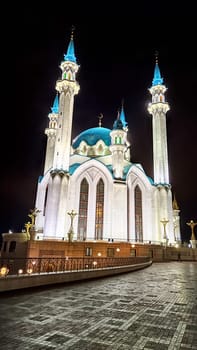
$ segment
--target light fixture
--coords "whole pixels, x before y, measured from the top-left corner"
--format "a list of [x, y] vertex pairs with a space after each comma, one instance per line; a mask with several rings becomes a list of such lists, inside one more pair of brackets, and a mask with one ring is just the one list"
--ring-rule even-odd
[[7, 267], [3, 266], [2, 268], [1, 266], [0, 273], [0, 277], [4, 277], [8, 274], [9, 270]]

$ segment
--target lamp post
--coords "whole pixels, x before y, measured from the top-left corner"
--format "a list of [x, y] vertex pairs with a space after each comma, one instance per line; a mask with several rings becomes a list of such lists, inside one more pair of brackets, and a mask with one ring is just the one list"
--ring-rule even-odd
[[166, 247], [168, 239], [167, 236], [166, 230], [166, 226], [169, 221], [169, 220], [164, 218], [161, 220], [160, 221], [163, 225], [163, 239], [165, 243], [165, 247]]
[[191, 222], [186, 223], [189, 227], [190, 225], [191, 230], [191, 234], [190, 243], [191, 241], [192, 248], [196, 248], [196, 242], [197, 242], [195, 237], [194, 228], [197, 224], [197, 222], [195, 222], [192, 220], [189, 221]]
[[32, 209], [31, 209], [29, 214], [28, 215], [31, 219], [30, 235], [30, 239], [33, 239], [34, 240], [36, 236], [36, 234], [35, 221], [38, 214], [39, 212], [40, 214], [41, 210], [39, 210], [36, 208]]
[[72, 242], [74, 233], [73, 227], [73, 223], [74, 219], [77, 214], [72, 208], [71, 212], [67, 212], [67, 213], [70, 217], [71, 221], [70, 227], [68, 233], [68, 241], [71, 242]]

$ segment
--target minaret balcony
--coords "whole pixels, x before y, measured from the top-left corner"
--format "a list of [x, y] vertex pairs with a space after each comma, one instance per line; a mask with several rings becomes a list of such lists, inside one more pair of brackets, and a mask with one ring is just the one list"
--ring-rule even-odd
[[157, 94], [157, 93], [160, 94], [160, 93], [164, 94], [167, 90], [166, 86], [164, 85], [155, 85], [148, 89], [152, 95]]
[[109, 147], [111, 152], [114, 153], [122, 152], [126, 151], [127, 147], [126, 148], [125, 144], [112, 144], [114, 145], [110, 145], [110, 147]]
[[45, 130], [45, 134], [49, 137], [55, 137], [57, 132], [57, 129], [53, 128], [46, 128]]
[[78, 69], [79, 69], [79, 65], [76, 64], [76, 63], [69, 61], [63, 61], [60, 66], [60, 67], [63, 72], [67, 69], [68, 69], [68, 68], [76, 73], [77, 73]]
[[80, 87], [78, 83], [79, 82], [74, 81], [70, 81], [66, 79], [62, 80], [58, 80], [56, 83], [56, 89], [59, 93], [63, 92], [67, 92], [68, 91], [72, 94], [78, 94]]
[[170, 110], [169, 104], [165, 102], [159, 102], [155, 103], [149, 103], [148, 108], [148, 112], [151, 114], [155, 114], [156, 112], [161, 113], [159, 112], [168, 113], [166, 112]]

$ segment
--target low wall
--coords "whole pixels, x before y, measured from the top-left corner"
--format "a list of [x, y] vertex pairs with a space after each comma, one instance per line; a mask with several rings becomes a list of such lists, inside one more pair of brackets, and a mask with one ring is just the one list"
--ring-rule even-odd
[[147, 261], [149, 262], [140, 263], [128, 266], [114, 267], [102, 269], [94, 269], [86, 271], [79, 271], [51, 273], [36, 274], [28, 275], [22, 275], [20, 276], [12, 275], [0, 278], [0, 292], [8, 291], [13, 290], [17, 290], [27, 288], [37, 287], [45, 285], [51, 285], [61, 283], [66, 283], [76, 281], [98, 278], [115, 275], [123, 273], [126, 273], [134, 271], [145, 268], [151, 265], [153, 261]]

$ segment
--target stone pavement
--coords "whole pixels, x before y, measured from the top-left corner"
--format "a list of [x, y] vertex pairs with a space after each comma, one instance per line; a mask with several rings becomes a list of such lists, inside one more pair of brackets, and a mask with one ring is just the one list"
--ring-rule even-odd
[[166, 263], [155, 263], [151, 266], [142, 270], [117, 276], [49, 287], [5, 293], [0, 293], [0, 350], [60, 350], [117, 350], [144, 349], [149, 350], [153, 349], [160, 350], [197, 349], [197, 262], [168, 262]]

